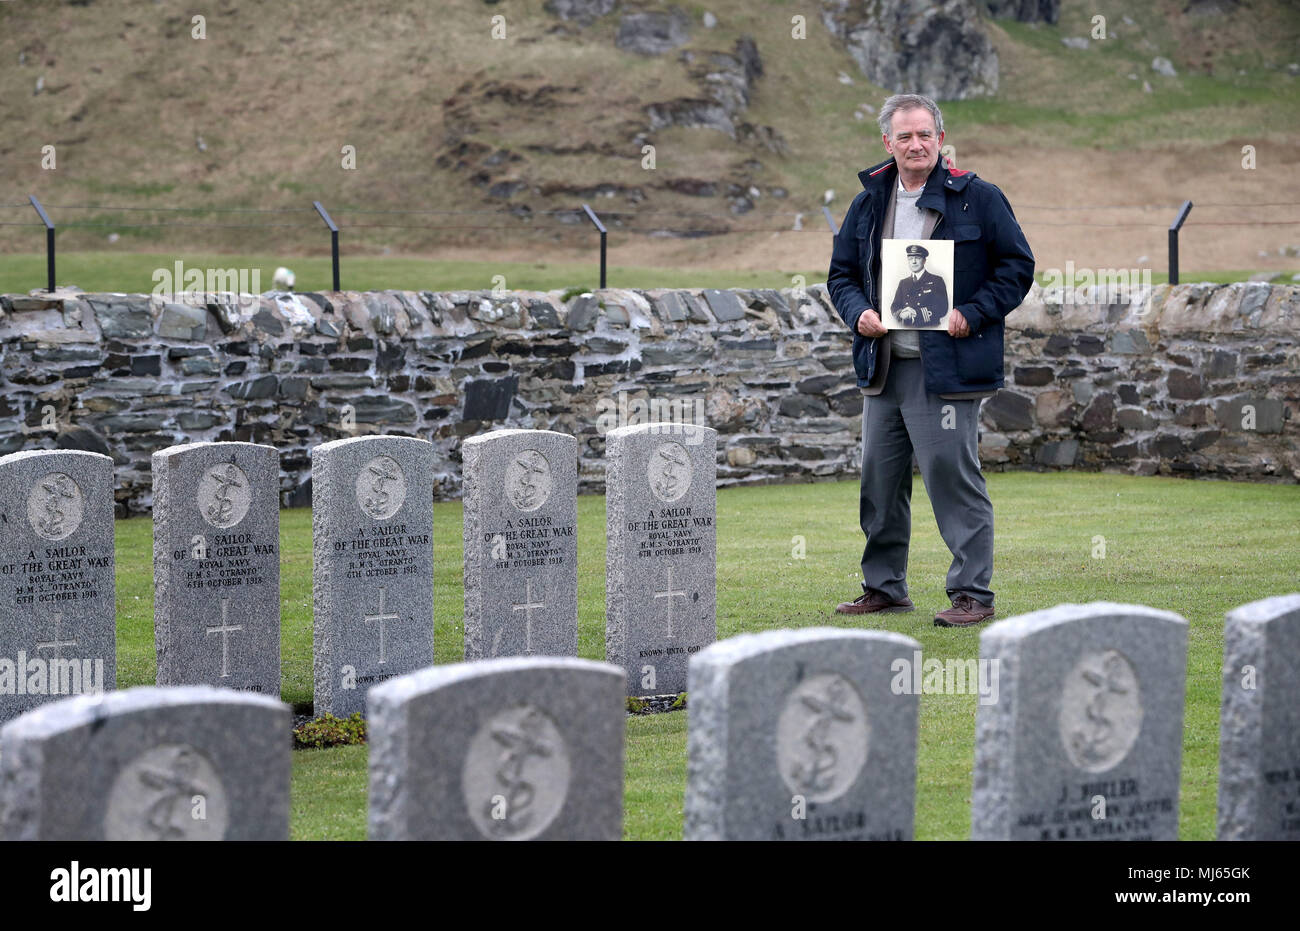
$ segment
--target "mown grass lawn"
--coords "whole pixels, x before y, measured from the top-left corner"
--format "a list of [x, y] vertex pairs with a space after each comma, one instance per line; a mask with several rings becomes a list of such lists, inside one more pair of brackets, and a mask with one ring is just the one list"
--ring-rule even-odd
[[[529, 262], [435, 260], [410, 256], [342, 256], [340, 264], [340, 284], [346, 290], [492, 290], [496, 276], [503, 276], [508, 290], [595, 289], [599, 284], [599, 253], [593, 248], [591, 262]], [[324, 291], [332, 289], [332, 268], [329, 256], [292, 257], [275, 254], [159, 253], [106, 251], [58, 252], [56, 284], [73, 284], [88, 292], [153, 293], [156, 269], [173, 275], [175, 262], [183, 259], [184, 269], [245, 269], [251, 287], [253, 270], [258, 270], [261, 291], [271, 291], [274, 272], [279, 265], [288, 265], [295, 272], [295, 291]], [[607, 268], [607, 285], [612, 288], [790, 288], [792, 275], [801, 273], [809, 285], [825, 281], [827, 268], [760, 271], [623, 266]], [[0, 293], [24, 293], [47, 287], [46, 255], [33, 252], [0, 255]]]
[[[348, 290], [491, 290], [495, 276], [503, 276], [510, 290], [596, 289], [600, 281], [596, 253], [590, 263], [564, 262], [441, 261], [408, 256], [345, 256], [341, 261], [341, 285]], [[247, 270], [250, 283], [253, 269], [258, 270], [261, 290], [270, 291], [275, 267], [287, 263], [296, 272], [295, 291], [328, 291], [332, 286], [331, 259], [319, 256], [286, 258], [267, 254], [104, 252], [58, 253], [57, 284], [72, 283], [88, 292], [151, 293], [155, 286], [154, 272], [161, 268], [172, 274], [176, 260], [183, 258], [185, 269], [233, 268]], [[828, 269], [773, 269], [769, 271], [612, 266], [607, 271], [607, 284], [613, 288], [722, 288], [791, 288], [793, 275], [802, 274], [807, 284], [824, 283]], [[0, 293], [23, 294], [46, 286], [46, 259], [43, 253], [0, 254]], [[1181, 281], [1226, 283], [1249, 280], [1253, 270], [1208, 272], [1183, 271]], [[1151, 280], [1155, 284], [1167, 282], [1167, 274], [1155, 271]], [[1275, 282], [1290, 282], [1290, 273], [1278, 273]], [[1052, 284], [1040, 273], [1040, 283]]]
[[[1077, 473], [988, 475], [997, 528], [994, 586], [1000, 618], [1063, 603], [1103, 600], [1144, 604], [1177, 612], [1190, 622], [1181, 806], [1181, 838], [1210, 840], [1214, 835], [1223, 614], [1242, 603], [1300, 589], [1300, 487]], [[832, 483], [723, 489], [718, 493], [718, 635], [823, 625], [894, 629], [920, 640], [927, 658], [977, 658], [979, 631], [935, 629], [931, 615], [945, 606], [944, 581], [949, 559], [918, 481], [909, 577], [916, 613], [863, 621], [834, 615], [834, 604], [858, 594], [857, 484]], [[921, 700], [916, 829], [917, 839], [961, 839], [968, 836], [976, 695], [924, 695]], [[630, 839], [675, 839], [681, 835], [687, 712], [628, 719], [624, 835]], [[292, 835], [296, 839], [361, 839], [365, 837], [366, 753], [364, 746], [294, 753]], [[291, 509], [281, 514], [283, 699], [302, 708], [311, 698], [311, 512]], [[118, 522], [119, 687], [153, 683], [151, 524], [146, 517]], [[435, 654], [437, 663], [457, 662], [463, 649], [460, 502], [435, 503]], [[604, 498], [579, 497], [579, 654], [603, 659], [604, 565]]]

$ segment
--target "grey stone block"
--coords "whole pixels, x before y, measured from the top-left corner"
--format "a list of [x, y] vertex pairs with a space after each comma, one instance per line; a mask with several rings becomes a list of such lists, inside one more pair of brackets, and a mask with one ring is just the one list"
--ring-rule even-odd
[[101, 297], [96, 299], [88, 299], [103, 337], [111, 339], [143, 339], [153, 334], [154, 322], [148, 298], [109, 298]]
[[1271, 434], [1278, 434], [1282, 432], [1285, 412], [1283, 403], [1277, 399], [1248, 396], [1239, 396], [1232, 399], [1217, 402], [1214, 409], [1216, 418], [1223, 427], [1231, 432]]
[[734, 292], [710, 289], [702, 291], [702, 296], [707, 303], [717, 321], [721, 323], [744, 319], [746, 315], [744, 306]]
[[600, 311], [599, 301], [591, 294], [585, 294], [571, 299], [566, 316], [565, 324], [570, 330], [583, 331], [591, 329], [594, 325]]
[[157, 322], [157, 334], [162, 338], [195, 341], [205, 339], [207, 330], [207, 308], [175, 303], [167, 303], [163, 307]]
[[1004, 389], [985, 401], [982, 410], [982, 415], [991, 421], [998, 430], [1008, 432], [1028, 430], [1033, 428], [1033, 399], [1020, 393]]
[[1078, 440], [1072, 439], [1044, 443], [1039, 449], [1037, 455], [1037, 461], [1044, 465], [1066, 467], [1073, 465], [1077, 457], [1080, 446]]
[[1111, 335], [1109, 351], [1116, 354], [1150, 354], [1152, 348], [1144, 331], [1133, 329], [1116, 331]]

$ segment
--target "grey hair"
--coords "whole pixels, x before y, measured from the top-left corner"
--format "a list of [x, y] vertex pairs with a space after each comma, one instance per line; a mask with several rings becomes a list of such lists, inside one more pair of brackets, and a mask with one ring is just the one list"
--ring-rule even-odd
[[878, 124], [883, 135], [892, 137], [892, 117], [897, 112], [920, 108], [926, 109], [934, 119], [937, 135], [943, 135], [943, 119], [940, 110], [935, 101], [926, 96], [914, 94], [898, 94], [890, 97], [885, 101], [881, 108], [878, 119]]

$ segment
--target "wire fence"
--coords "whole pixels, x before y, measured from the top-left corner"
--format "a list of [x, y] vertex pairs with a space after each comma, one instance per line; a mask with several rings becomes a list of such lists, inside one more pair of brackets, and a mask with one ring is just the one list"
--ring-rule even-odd
[[[770, 233], [838, 234], [838, 225], [828, 207], [755, 213], [750, 209], [722, 213], [712, 212], [612, 209], [598, 211], [587, 203], [572, 208], [540, 209], [519, 205], [503, 210], [402, 209], [346, 206], [327, 211], [318, 200], [305, 207], [248, 207], [43, 203], [31, 194], [26, 201], [0, 203], [0, 211], [29, 211], [27, 218], [0, 219], [0, 226], [44, 228], [47, 235], [47, 289], [55, 288], [55, 232], [75, 230], [295, 230], [330, 233], [334, 288], [340, 289], [339, 236], [350, 231], [383, 230], [439, 234], [473, 232], [526, 234], [579, 232], [594, 229], [600, 236], [600, 287], [606, 287], [607, 236], [611, 228], [621, 235], [685, 238]], [[1300, 226], [1300, 219], [1187, 220], [1192, 201], [1160, 204], [1016, 204], [1023, 227], [1074, 227], [1084, 229], [1169, 229], [1169, 282], [1178, 283], [1178, 233], [1182, 227]], [[1037, 218], [1033, 213], [1104, 211], [1178, 212], [1172, 221], [1155, 219], [1118, 222]], [[315, 214], [320, 222], [222, 222], [198, 218], [207, 215], [254, 215], [271, 217]], [[1197, 202], [1197, 209], [1253, 210], [1300, 207], [1300, 201], [1246, 203]], [[354, 222], [351, 217], [449, 217], [451, 222]], [[179, 215], [183, 218], [128, 222], [102, 218], [101, 214]], [[509, 222], [459, 222], [468, 217], [496, 219]], [[99, 215], [78, 221], [75, 214], [85, 211]], [[674, 222], [657, 224], [653, 217], [667, 217]], [[819, 210], [826, 225], [816, 222]], [[59, 216], [57, 225], [49, 211]]]

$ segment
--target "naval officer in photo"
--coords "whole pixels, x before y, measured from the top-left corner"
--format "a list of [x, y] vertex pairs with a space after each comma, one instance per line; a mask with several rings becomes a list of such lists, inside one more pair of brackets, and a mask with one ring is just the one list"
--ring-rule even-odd
[[908, 326], [931, 326], [942, 322], [949, 310], [947, 287], [942, 277], [925, 270], [925, 263], [929, 253], [927, 249], [917, 243], [906, 246], [905, 253], [910, 273], [899, 282], [890, 308], [900, 322]]

